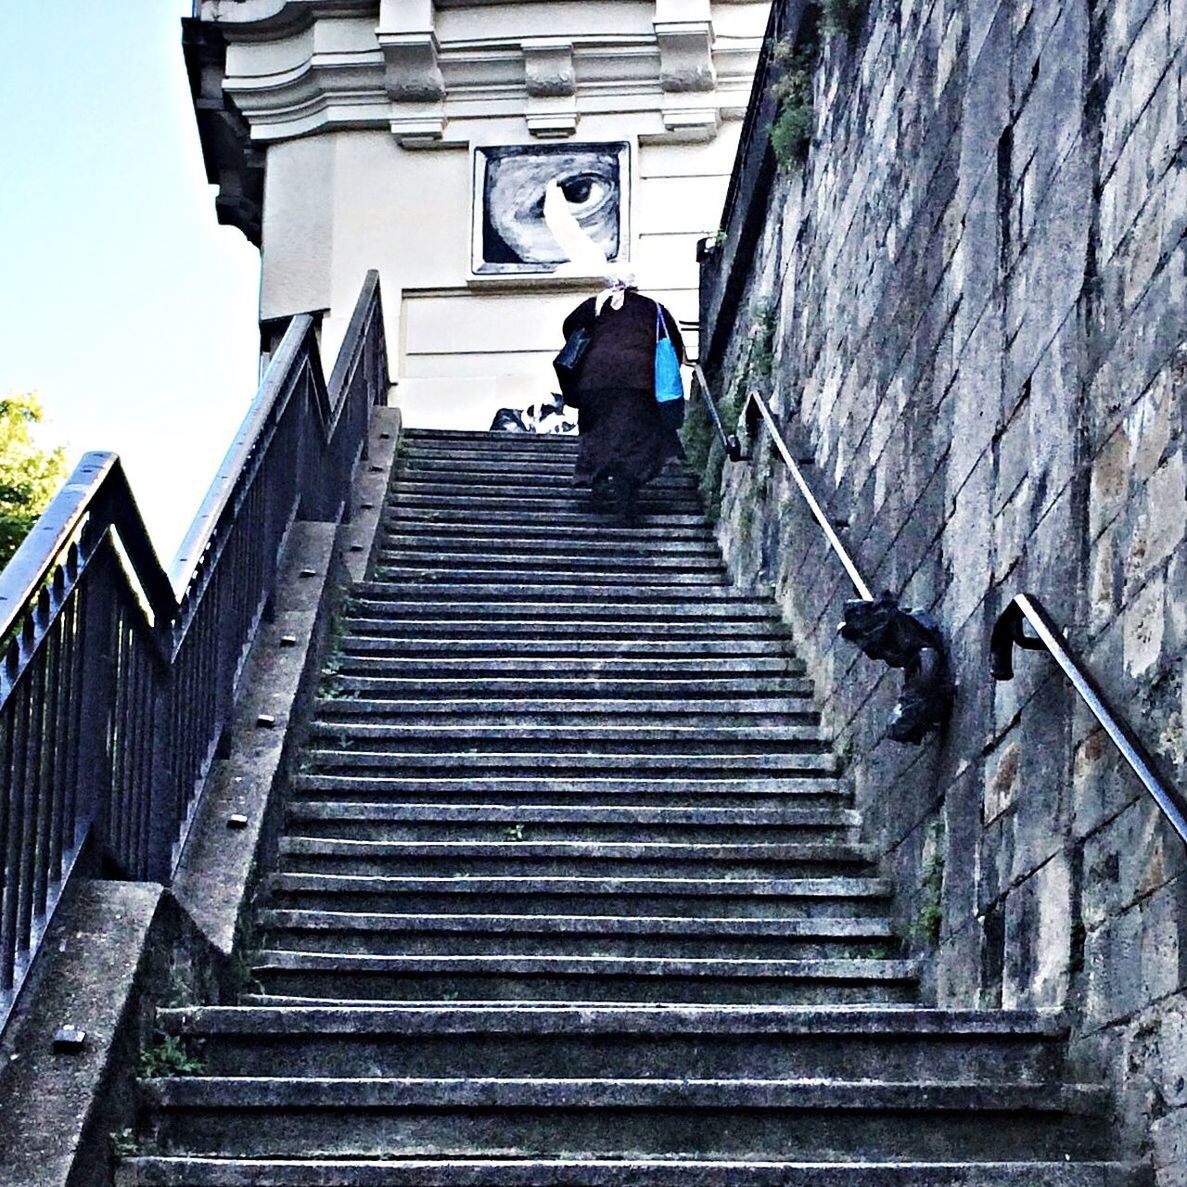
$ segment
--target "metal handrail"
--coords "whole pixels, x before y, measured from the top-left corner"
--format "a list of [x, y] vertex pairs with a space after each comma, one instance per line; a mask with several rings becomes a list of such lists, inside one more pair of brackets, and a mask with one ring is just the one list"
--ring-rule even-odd
[[738, 436], [726, 430], [712, 396], [709, 385], [701, 364], [697, 360], [692, 365], [698, 388], [715, 433], [726, 455], [734, 462], [742, 460], [743, 454]]
[[[995, 680], [1006, 681], [1013, 678], [1013, 648], [1017, 646], [1025, 650], [1047, 650], [1181, 839], [1187, 844], [1187, 798], [1157, 772], [1155, 761], [1146, 748], [1129, 727], [1114, 711], [1091, 673], [1072, 652], [1064, 635], [1036, 596], [1024, 593], [1015, 596], [996, 621], [991, 636], [991, 674]], [[1030, 636], [1024, 631], [1028, 623], [1035, 633]]]
[[[830, 547], [844, 568], [859, 598], [864, 601], [873, 601], [873, 595], [825, 511], [813, 493], [791, 451], [765, 399], [757, 391], [751, 390], [747, 396], [739, 413], [739, 422], [744, 419], [751, 405], [756, 407], [767, 425], [776, 449], [782, 458], [810, 512], [823, 533]], [[701, 364], [697, 361], [694, 365], [694, 372], [716, 433], [727, 455], [736, 462], [744, 459], [738, 437], [726, 431], [714, 402]]]
[[314, 318], [301, 314], [290, 322], [261, 386], [168, 574], [156, 554], [116, 454], [87, 453], [0, 575], [0, 1028], [5, 1022], [70, 877], [89, 843], [121, 877], [170, 882], [221, 740], [231, 719], [244, 662], [274, 595], [285, 542], [296, 519], [340, 520], [353, 468], [364, 453], [370, 406], [386, 400], [388, 381], [378, 276], [369, 272], [328, 385], [322, 374]]

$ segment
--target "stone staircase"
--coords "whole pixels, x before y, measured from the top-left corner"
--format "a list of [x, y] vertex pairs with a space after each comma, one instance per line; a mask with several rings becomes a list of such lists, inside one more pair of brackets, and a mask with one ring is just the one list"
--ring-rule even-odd
[[965, 1187], [1119, 1187], [1145, 1181], [1136, 1169], [1109, 1161], [1108, 1103], [1098, 1087], [1064, 1082], [1064, 1026], [1056, 1013], [939, 1010], [918, 1004], [918, 967], [902, 957], [889, 918], [890, 887], [873, 866], [803, 670], [771, 601], [732, 588], [688, 475], [670, 472], [643, 493], [641, 528], [606, 527], [569, 485], [575, 442], [562, 438], [408, 431], [368, 580], [354, 587], [289, 802], [277, 867], [268, 874], [258, 920], [257, 987], [239, 1006], [161, 1011], [158, 1025], [193, 1055], [201, 1073], [144, 1082], [143, 1153], [122, 1163], [119, 1183], [176, 1187], [750, 1187], [762, 1185]]

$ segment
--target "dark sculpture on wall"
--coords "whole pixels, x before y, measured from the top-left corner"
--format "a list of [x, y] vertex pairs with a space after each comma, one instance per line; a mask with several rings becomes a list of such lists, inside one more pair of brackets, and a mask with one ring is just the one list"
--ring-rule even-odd
[[945, 644], [936, 620], [924, 610], [902, 610], [895, 595], [886, 590], [875, 600], [853, 599], [845, 603], [843, 620], [837, 630], [842, 638], [855, 644], [869, 658], [882, 661], [905, 672], [903, 687], [889, 721], [886, 736], [897, 742], [919, 744], [928, 733], [942, 725], [951, 707], [955, 691]]

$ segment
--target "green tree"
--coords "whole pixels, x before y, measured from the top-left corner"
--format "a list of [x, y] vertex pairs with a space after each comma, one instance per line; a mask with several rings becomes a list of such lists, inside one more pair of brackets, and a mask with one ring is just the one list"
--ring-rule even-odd
[[33, 428], [44, 419], [40, 399], [33, 393], [15, 394], [0, 399], [0, 566], [6, 564], [64, 481], [68, 473], [64, 450], [60, 448], [46, 451], [33, 440]]

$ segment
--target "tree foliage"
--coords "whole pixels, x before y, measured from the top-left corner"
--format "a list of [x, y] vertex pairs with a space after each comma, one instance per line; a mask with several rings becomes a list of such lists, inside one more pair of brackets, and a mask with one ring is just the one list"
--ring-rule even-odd
[[35, 394], [14, 394], [0, 399], [0, 565], [6, 564], [66, 478], [68, 472], [64, 449], [44, 450], [33, 440], [33, 428], [44, 419], [41, 402]]

